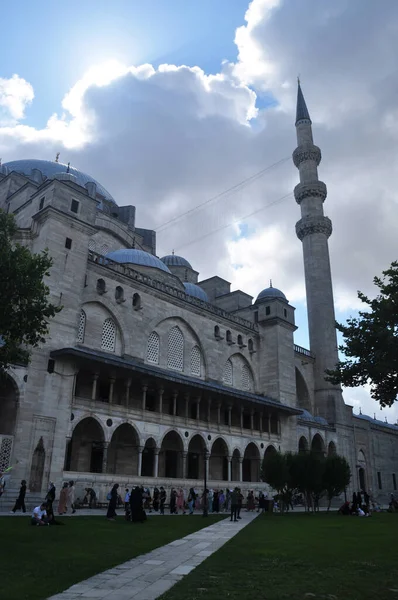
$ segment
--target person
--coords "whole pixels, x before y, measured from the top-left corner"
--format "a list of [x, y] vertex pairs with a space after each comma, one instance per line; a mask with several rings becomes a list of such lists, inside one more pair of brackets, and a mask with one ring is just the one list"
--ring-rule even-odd
[[42, 503], [42, 504], [34, 508], [31, 519], [31, 525], [40, 526], [49, 525], [48, 521], [46, 507], [46, 503]]
[[365, 506], [369, 508], [370, 504], [370, 497], [368, 493], [367, 493], [365, 489], [363, 492], [364, 502]]
[[159, 508], [159, 500], [160, 492], [158, 488], [156, 487], [154, 488], [153, 497], [153, 510], [156, 512], [158, 512]]
[[266, 499], [264, 493], [260, 492], [259, 497], [258, 507], [258, 511], [256, 512], [261, 512], [261, 514], [265, 512], [266, 506]]
[[346, 516], [349, 515], [350, 515], [350, 503], [347, 501], [339, 508], [338, 513], [339, 513]]
[[170, 499], [170, 514], [177, 514], [176, 504], [177, 498], [177, 493], [175, 489], [174, 488], [171, 490]]
[[179, 488], [177, 495], [177, 500], [176, 502], [177, 508], [176, 512], [178, 513], [179, 509], [183, 511], [183, 514], [185, 514], [185, 497], [184, 492], [182, 488]]
[[240, 488], [238, 488], [238, 494], [237, 513], [237, 519], [241, 519], [240, 513], [242, 508], [244, 496], [243, 495]]
[[58, 514], [61, 515], [66, 514], [67, 510], [68, 485], [67, 481], [66, 483], [65, 481], [61, 490], [59, 499], [58, 510]]
[[230, 520], [236, 522], [237, 520], [238, 500], [238, 489], [237, 487], [230, 493], [231, 511], [231, 515]]
[[163, 487], [160, 487], [160, 497], [159, 495], [160, 501], [160, 514], [164, 515], [164, 512], [166, 500], [166, 493]]
[[355, 513], [356, 513], [358, 506], [358, 502], [356, 493], [354, 491], [352, 499], [352, 512]]
[[357, 499], [358, 507], [362, 509], [362, 498], [361, 493], [359, 490], [357, 494]]
[[225, 499], [224, 491], [222, 490], [220, 490], [219, 495], [219, 510], [221, 511], [224, 509]]
[[188, 502], [189, 514], [192, 515], [194, 511], [196, 498], [196, 494], [194, 488], [190, 488], [188, 498]]
[[213, 499], [214, 493], [213, 489], [209, 489], [211, 490], [208, 490], [207, 499], [207, 507], [208, 513], [211, 513], [213, 510]]
[[2, 496], [5, 491], [6, 484], [5, 475], [3, 472], [0, 472], [0, 497]]
[[26, 513], [25, 498], [27, 486], [26, 485], [26, 481], [22, 479], [20, 489], [18, 497], [16, 500], [15, 504], [11, 512], [15, 514], [16, 511], [22, 509], [22, 513]]
[[72, 514], [76, 513], [75, 506], [74, 502], [75, 500], [75, 492], [74, 481], [69, 481], [69, 484], [67, 496], [67, 502], [72, 510]]
[[94, 488], [85, 488], [86, 493], [84, 498], [83, 503], [88, 503], [89, 509], [95, 508], [96, 504], [96, 492], [92, 489]]
[[226, 490], [225, 505], [224, 507], [226, 513], [230, 511], [231, 501], [231, 496], [232, 490], [228, 489]]
[[215, 513], [219, 513], [220, 506], [219, 499], [219, 492], [216, 490], [213, 495], [213, 501], [212, 512]]
[[143, 508], [143, 495], [142, 488], [136, 486], [131, 492], [130, 497], [131, 519], [132, 522], [143, 522], [147, 519], [145, 511]]
[[249, 511], [254, 511], [255, 509], [254, 495], [253, 491], [249, 491], [247, 498], [247, 506], [246, 510]]
[[108, 508], [106, 518], [109, 520], [114, 521], [117, 515], [116, 513], [116, 509], [118, 497], [118, 492], [119, 484], [114, 484], [110, 492], [107, 497], [109, 500]]

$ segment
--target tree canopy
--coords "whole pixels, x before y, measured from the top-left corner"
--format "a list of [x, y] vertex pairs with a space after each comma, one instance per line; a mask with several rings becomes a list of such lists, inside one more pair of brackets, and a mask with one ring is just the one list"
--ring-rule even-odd
[[383, 278], [375, 277], [373, 281], [380, 291], [376, 298], [372, 300], [362, 293], [358, 291], [358, 297], [369, 309], [359, 312], [359, 317], [348, 319], [346, 325], [336, 323], [336, 327], [343, 334], [344, 344], [338, 348], [348, 359], [339, 361], [334, 370], [328, 370], [326, 379], [335, 384], [342, 384], [348, 387], [356, 387], [371, 383], [371, 397], [379, 402], [382, 407], [392, 406], [398, 396], [398, 262], [393, 262], [389, 268], [383, 272]]
[[0, 373], [4, 372], [6, 368], [13, 364], [26, 364], [29, 359], [31, 347], [36, 347], [45, 341], [45, 336], [48, 332], [48, 322], [61, 308], [50, 303], [48, 297], [49, 289], [43, 280], [44, 276], [48, 276], [52, 261], [46, 250], [40, 254], [32, 254], [29, 249], [13, 242], [13, 238], [17, 232], [17, 227], [13, 215], [0, 211], [0, 360]]

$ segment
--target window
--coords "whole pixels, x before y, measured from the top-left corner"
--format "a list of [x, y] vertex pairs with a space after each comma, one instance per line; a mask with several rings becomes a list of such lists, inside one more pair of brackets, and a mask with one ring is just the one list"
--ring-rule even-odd
[[252, 380], [252, 375], [248, 366], [243, 364], [242, 368], [241, 377], [241, 387], [242, 389], [247, 391], [251, 391], [253, 387]]
[[71, 203], [71, 207], [70, 209], [73, 213], [77, 214], [79, 209], [79, 202], [77, 200], [73, 199], [72, 199]]
[[184, 365], [184, 340], [183, 335], [179, 327], [175, 326], [169, 331], [168, 342], [168, 351], [167, 364], [168, 368], [180, 371], [183, 371]]
[[216, 339], [219, 339], [220, 337], [220, 328], [217, 324], [214, 328], [214, 335]]
[[393, 489], [396, 490], [397, 490], [396, 475], [394, 472], [392, 475], [393, 485]]
[[39, 206], [39, 210], [42, 210], [44, 206], [45, 197], [43, 197], [40, 199]]
[[53, 359], [49, 359], [48, 362], [47, 368], [47, 372], [51, 374], [54, 372], [55, 366], [55, 360]]
[[378, 489], [380, 490], [382, 489], [382, 485], [381, 472], [377, 472], [378, 485]]
[[66, 238], [65, 243], [65, 248], [67, 249], [71, 249], [72, 245], [72, 239], [68, 238]]
[[230, 330], [227, 330], [226, 333], [226, 339], [227, 343], [232, 343], [232, 335]]
[[248, 348], [250, 353], [252, 353], [254, 350], [253, 340], [251, 339], [249, 339], [248, 342]]
[[96, 251], [96, 244], [94, 240], [90, 239], [89, 242], [88, 247], [89, 251], [94, 252]]
[[287, 311], [288, 310], [284, 309], [284, 317], [287, 318]]
[[79, 318], [78, 332], [77, 337], [77, 342], [83, 343], [84, 341], [85, 331], [86, 319], [86, 315], [84, 310], [81, 310]]
[[101, 342], [101, 349], [113, 352], [115, 351], [116, 335], [116, 327], [115, 323], [112, 318], [107, 318], [103, 324]]
[[270, 311], [270, 306], [267, 306], [266, 309], [266, 315], [270, 315], [271, 309]]
[[138, 310], [141, 309], [141, 298], [139, 294], [137, 293], [136, 292], [133, 296], [132, 302], [133, 308], [134, 310]]
[[201, 352], [199, 347], [195, 345], [192, 349], [191, 354], [191, 375], [197, 376], [201, 377]]
[[238, 335], [237, 339], [238, 343], [239, 346], [243, 346], [243, 340], [242, 335]]
[[115, 290], [115, 300], [119, 303], [121, 303], [125, 301], [124, 298], [124, 291], [122, 287], [121, 286], [117, 286]]
[[147, 361], [154, 364], [159, 364], [159, 352], [160, 342], [159, 335], [153, 331], [149, 336], [147, 346]]
[[101, 254], [104, 255], [108, 253], [109, 251], [109, 246], [107, 244], [103, 244], [101, 247]]
[[223, 372], [223, 383], [227, 385], [233, 385], [233, 367], [232, 363], [230, 359], [229, 358], [225, 364]]
[[102, 279], [98, 279], [96, 288], [98, 293], [101, 294], [107, 293], [106, 292], [106, 284], [104, 280]]

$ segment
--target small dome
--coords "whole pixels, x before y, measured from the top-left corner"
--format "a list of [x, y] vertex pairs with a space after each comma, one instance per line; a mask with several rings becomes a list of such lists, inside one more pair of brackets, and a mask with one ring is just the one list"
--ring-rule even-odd
[[156, 268], [171, 274], [171, 273], [167, 266], [157, 257], [147, 252], [136, 249], [120, 249], [106, 254], [106, 258], [122, 264], [132, 264], [155, 268]]
[[256, 302], [262, 301], [273, 298], [278, 298], [287, 301], [286, 297], [282, 291], [277, 288], [272, 287], [272, 284], [271, 286], [267, 288], [262, 290], [257, 297]]
[[193, 283], [185, 282], [184, 281], [185, 292], [187, 295], [195, 297], [203, 301], [208, 302], [209, 302], [209, 300], [207, 295], [205, 291], [199, 286]]
[[192, 268], [191, 264], [184, 258], [173, 254], [171, 255], [167, 255], [161, 258], [160, 260], [165, 264], [168, 266], [181, 266], [186, 267], [192, 269]]

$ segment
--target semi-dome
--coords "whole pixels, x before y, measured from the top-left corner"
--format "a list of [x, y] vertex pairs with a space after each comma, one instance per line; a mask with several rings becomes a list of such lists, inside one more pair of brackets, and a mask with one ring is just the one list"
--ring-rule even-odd
[[81, 171], [75, 168], [59, 162], [45, 160], [31, 159], [27, 159], [23, 160], [17, 160], [8, 162], [3, 164], [10, 172], [15, 171], [33, 179], [33, 170], [40, 170], [44, 177], [49, 179], [60, 178], [58, 174], [65, 173], [69, 173], [74, 176], [77, 184], [83, 187], [88, 183], [94, 183], [97, 188], [97, 193], [104, 198], [112, 203], [116, 204], [115, 200], [107, 190], [97, 181], [92, 177]]
[[162, 262], [168, 266], [181, 266], [186, 267], [192, 269], [192, 267], [190, 263], [184, 258], [183, 257], [172, 254], [171, 255], [167, 255], [161, 258]]
[[171, 274], [171, 273], [167, 266], [157, 257], [147, 252], [137, 249], [120, 249], [106, 254], [106, 258], [122, 264], [128, 264], [139, 265], [147, 267], [156, 268]]
[[272, 282], [271, 281], [270, 287], [267, 288], [262, 290], [257, 297], [256, 302], [262, 301], [274, 298], [278, 298], [287, 301], [285, 294], [280, 290], [279, 289], [272, 286]]
[[208, 302], [209, 302], [209, 300], [207, 294], [200, 286], [193, 283], [188, 282], [184, 282], [185, 292], [187, 295], [195, 297], [203, 301]]

